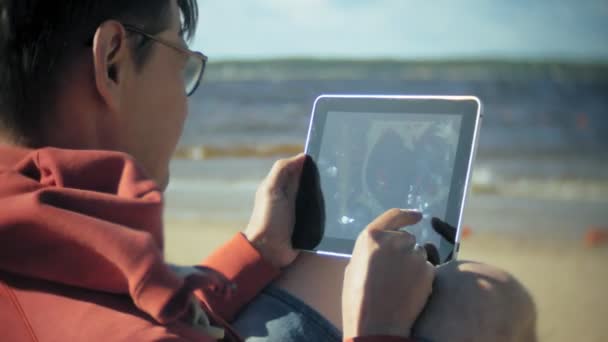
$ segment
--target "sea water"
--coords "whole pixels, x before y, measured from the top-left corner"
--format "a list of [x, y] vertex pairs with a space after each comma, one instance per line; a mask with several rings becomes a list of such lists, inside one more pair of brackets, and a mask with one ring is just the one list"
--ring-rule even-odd
[[171, 217], [214, 218], [221, 219], [231, 216], [245, 220], [251, 208], [256, 187], [277, 158], [303, 150], [313, 102], [319, 94], [333, 94], [476, 95], [485, 105], [477, 160], [474, 171], [473, 192], [489, 196], [506, 196], [530, 200], [560, 200], [586, 207], [602, 206], [608, 196], [608, 64], [583, 64], [542, 62], [460, 61], [446, 62], [297, 60], [253, 61], [211, 63], [199, 90], [190, 100], [189, 114], [172, 168], [172, 181], [167, 193], [167, 214]]

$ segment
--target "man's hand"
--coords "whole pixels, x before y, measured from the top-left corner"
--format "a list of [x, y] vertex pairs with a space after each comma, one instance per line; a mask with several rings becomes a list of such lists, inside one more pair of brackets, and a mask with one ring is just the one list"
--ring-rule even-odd
[[352, 257], [346, 269], [342, 295], [343, 331], [345, 337], [351, 337], [377, 335], [387, 335], [403, 337], [409, 337], [413, 324], [423, 309], [431, 293], [434, 276], [434, 267], [426, 261], [427, 256], [424, 248], [416, 244], [415, 236], [397, 230], [402, 227], [415, 224], [421, 220], [421, 214], [417, 212], [392, 209], [382, 215], [370, 224], [357, 239]]
[[297, 251], [293, 249], [291, 241], [295, 219], [295, 202], [303, 165], [306, 157], [303, 153], [292, 158], [277, 161], [268, 175], [257, 189], [253, 212], [248, 225], [244, 233], [247, 238], [267, 261], [280, 268], [285, 267], [292, 263], [298, 255]]

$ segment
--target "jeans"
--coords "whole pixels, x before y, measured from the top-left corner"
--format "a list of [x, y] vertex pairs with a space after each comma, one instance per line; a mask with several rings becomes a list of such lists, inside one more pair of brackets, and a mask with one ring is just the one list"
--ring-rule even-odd
[[233, 327], [246, 342], [296, 342], [313, 341], [342, 342], [341, 332], [317, 312], [294, 296], [275, 286], [270, 285], [239, 313], [232, 325]]

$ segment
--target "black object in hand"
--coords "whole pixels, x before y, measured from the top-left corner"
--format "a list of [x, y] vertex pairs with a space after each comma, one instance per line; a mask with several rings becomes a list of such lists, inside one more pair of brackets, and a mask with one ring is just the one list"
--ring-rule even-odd
[[427, 255], [427, 259], [432, 265], [436, 266], [440, 264], [441, 262], [440, 256], [438, 251], [436, 247], [431, 243], [426, 243], [424, 246]]
[[[455, 242], [457, 233], [457, 229], [453, 226], [439, 219], [440, 218], [432, 217], [431, 224], [434, 230], [444, 239], [454, 247]], [[444, 262], [447, 262], [453, 259], [453, 247], [452, 250]], [[427, 253], [428, 256], [428, 250]]]
[[297, 249], [308, 250], [314, 250], [319, 244], [324, 236], [325, 218], [325, 207], [323, 195], [320, 184], [320, 177], [318, 169], [313, 159], [308, 155], [304, 163], [298, 191], [296, 199], [295, 224], [292, 236], [292, 246]]

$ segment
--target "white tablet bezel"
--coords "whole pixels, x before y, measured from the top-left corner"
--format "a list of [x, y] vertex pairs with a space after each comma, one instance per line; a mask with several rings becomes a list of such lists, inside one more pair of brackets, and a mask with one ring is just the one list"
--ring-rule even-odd
[[[466, 200], [471, 188], [471, 182], [472, 168], [475, 158], [477, 150], [479, 133], [481, 125], [482, 113], [482, 103], [476, 96], [447, 96], [425, 95], [421, 96], [417, 95], [321, 95], [315, 100], [312, 111], [305, 147], [305, 153], [310, 154], [311, 138], [319, 103], [326, 100], [338, 99], [343, 100], [353, 99], [359, 101], [367, 99], [372, 100], [411, 100], [417, 101], [426, 100], [438, 100], [443, 102], [448, 101], [456, 101], [454, 102], [465, 101], [475, 103], [477, 108], [475, 113], [472, 143], [468, 157], [467, 167], [464, 182], [464, 190], [460, 199], [462, 204], [459, 208], [456, 237], [453, 254], [455, 260], [459, 251], [462, 231], [462, 221]], [[302, 250], [305, 252], [338, 257], [344, 257], [349, 258], [351, 254], [339, 253], [328, 250]]]

